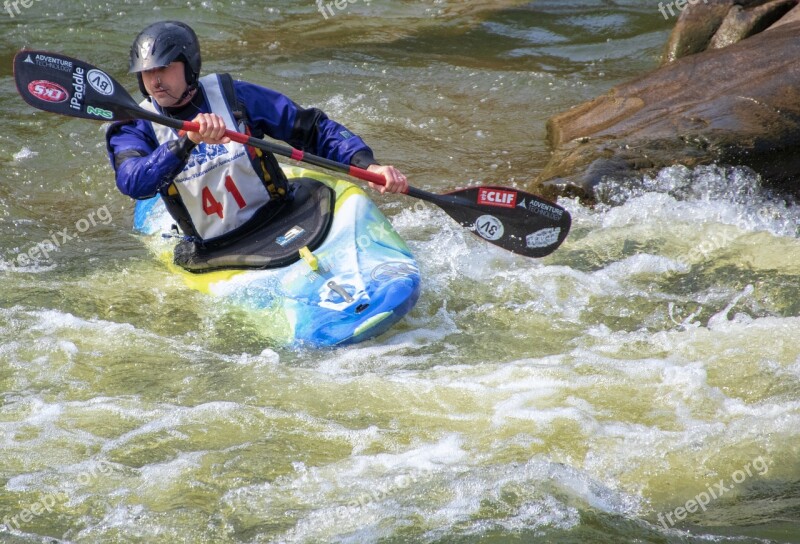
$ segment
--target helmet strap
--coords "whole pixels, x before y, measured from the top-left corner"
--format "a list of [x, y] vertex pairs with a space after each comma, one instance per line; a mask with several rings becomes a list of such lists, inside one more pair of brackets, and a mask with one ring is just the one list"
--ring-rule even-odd
[[186, 89], [177, 101], [177, 104], [182, 104], [185, 99], [196, 89], [198, 88], [197, 82], [192, 84], [188, 85]]

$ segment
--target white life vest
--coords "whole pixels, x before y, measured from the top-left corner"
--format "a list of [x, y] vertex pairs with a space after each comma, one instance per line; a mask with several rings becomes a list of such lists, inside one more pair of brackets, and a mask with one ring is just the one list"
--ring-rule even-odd
[[[270, 201], [270, 195], [264, 183], [254, 169], [244, 145], [232, 141], [224, 145], [199, 144], [192, 151], [185, 167], [174, 179], [174, 184], [198, 234], [204, 240], [210, 240], [229, 233], [245, 224], [253, 215]], [[220, 115], [228, 129], [244, 132], [244, 126], [237, 123], [227, 102], [218, 75], [212, 74], [200, 78], [199, 84], [213, 113]], [[160, 144], [178, 139], [178, 133], [172, 128], [152, 123], [155, 134]], [[139, 105], [150, 111], [160, 113], [152, 102], [145, 100]]]

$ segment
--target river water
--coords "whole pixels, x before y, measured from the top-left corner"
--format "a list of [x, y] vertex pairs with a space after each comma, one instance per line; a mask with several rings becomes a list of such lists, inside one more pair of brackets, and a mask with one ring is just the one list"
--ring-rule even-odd
[[[800, 542], [800, 286], [799, 209], [769, 196], [750, 172], [726, 168], [669, 169], [633, 184], [608, 183], [608, 205], [590, 208], [562, 199], [573, 215], [573, 231], [561, 249], [541, 261], [515, 257], [470, 235], [437, 209], [396, 195], [375, 199], [418, 257], [425, 280], [420, 302], [407, 319], [377, 340], [341, 349], [314, 351], [269, 345], [268, 325], [188, 289], [151, 256], [142, 240], [131, 234], [132, 204], [116, 191], [104, 151], [103, 124], [34, 112], [15, 93], [10, 60], [20, 47], [59, 51], [107, 69], [134, 93], [136, 83], [126, 74], [127, 50], [136, 32], [150, 22], [174, 17], [191, 23], [203, 40], [206, 71], [222, 71], [281, 90], [304, 105], [316, 105], [364, 136], [382, 162], [398, 164], [418, 187], [439, 192], [474, 183], [524, 186], [546, 163], [545, 119], [655, 67], [671, 26], [654, 2], [585, 0], [518, 1], [374, 0], [320, 7], [312, 1], [38, 1], [0, 14], [0, 276], [0, 540], [7, 542], [301, 542], [384, 543], [561, 542]], [[59, 249], [22, 264], [17, 256], [58, 235]]]

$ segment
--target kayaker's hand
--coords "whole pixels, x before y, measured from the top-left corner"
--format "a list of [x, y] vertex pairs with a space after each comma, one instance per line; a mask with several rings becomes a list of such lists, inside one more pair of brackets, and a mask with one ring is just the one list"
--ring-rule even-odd
[[367, 170], [381, 175], [386, 179], [386, 186], [382, 186], [369, 182], [371, 188], [383, 194], [387, 192], [394, 193], [406, 193], [408, 190], [408, 184], [406, 176], [401, 173], [398, 169], [390, 165], [383, 166], [374, 164], [368, 167]]
[[230, 142], [230, 138], [224, 136], [226, 128], [224, 121], [218, 114], [201, 113], [195, 117], [194, 122], [200, 124], [200, 131], [187, 133], [188, 138], [197, 144], [204, 142], [208, 144], [226, 144]]

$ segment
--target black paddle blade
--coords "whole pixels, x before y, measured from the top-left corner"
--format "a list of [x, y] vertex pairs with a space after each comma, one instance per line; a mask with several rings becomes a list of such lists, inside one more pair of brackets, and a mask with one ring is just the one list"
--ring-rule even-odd
[[107, 73], [83, 61], [56, 53], [27, 50], [22, 50], [14, 57], [14, 76], [18, 92], [29, 105], [45, 111], [69, 116], [102, 121], [118, 121], [139, 118], [139, 106], [125, 89]]
[[[426, 194], [423, 198], [438, 205], [455, 220], [478, 236], [493, 244], [520, 255], [537, 258], [548, 255], [557, 249], [568, 235], [571, 225], [571, 216], [564, 208], [535, 195], [514, 189], [501, 187], [487, 187], [483, 186], [464, 189], [441, 195]], [[438, 197], [432, 200], [429, 196]]]

